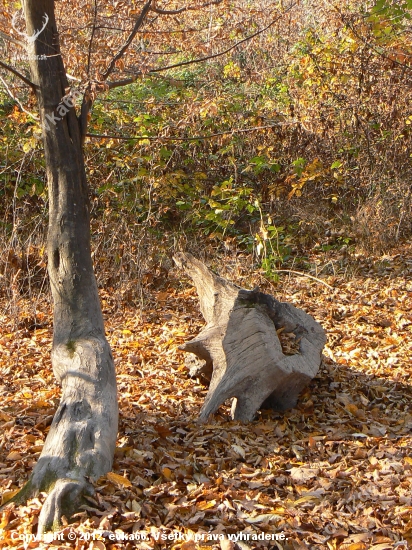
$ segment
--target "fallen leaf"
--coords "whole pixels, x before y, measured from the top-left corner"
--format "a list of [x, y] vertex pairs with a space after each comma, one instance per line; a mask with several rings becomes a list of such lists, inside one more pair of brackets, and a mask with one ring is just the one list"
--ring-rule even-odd
[[358, 412], [358, 408], [355, 404], [351, 403], [349, 403], [345, 405], [345, 409], [353, 415], [356, 416]]
[[319, 473], [319, 469], [316, 469], [304, 467], [293, 467], [289, 470], [290, 476], [293, 480], [298, 482], [303, 483], [311, 479], [316, 477]]
[[221, 541], [220, 539], [220, 544], [221, 550], [233, 550], [235, 549], [235, 545], [234, 542], [227, 539], [222, 539]]
[[214, 507], [216, 503], [215, 499], [210, 501], [202, 501], [198, 503], [196, 505], [199, 510], [206, 510]]
[[7, 455], [6, 460], [15, 461], [21, 460], [23, 457], [16, 451], [12, 451]]
[[8, 414], [1, 410], [0, 411], [0, 420], [2, 421], [9, 422], [13, 420], [13, 418]]
[[165, 467], [165, 468], [162, 469], [162, 473], [165, 478], [170, 481], [172, 478], [172, 472], [170, 468]]
[[172, 433], [168, 426], [161, 424], [155, 424], [154, 427], [156, 431], [161, 437], [165, 438], [168, 436], [172, 435]]
[[2, 495], [1, 503], [2, 505], [9, 501], [11, 499], [18, 493], [19, 493], [20, 489], [15, 489], [17, 490], [12, 490], [4, 491]]
[[128, 479], [120, 475], [113, 472], [110, 472], [106, 474], [107, 479], [108, 479], [112, 482], [116, 483], [124, 487], [131, 487], [132, 485], [131, 481]]
[[245, 451], [243, 448], [238, 445], [232, 445], [233, 450], [240, 456], [241, 456], [244, 460], [246, 456]]
[[138, 515], [140, 515], [142, 508], [140, 504], [135, 500], [133, 500], [131, 506], [132, 511], [136, 513]]
[[245, 521], [250, 524], [261, 523], [268, 523], [271, 521], [279, 521], [282, 517], [277, 514], [263, 514], [256, 516], [247, 518]]

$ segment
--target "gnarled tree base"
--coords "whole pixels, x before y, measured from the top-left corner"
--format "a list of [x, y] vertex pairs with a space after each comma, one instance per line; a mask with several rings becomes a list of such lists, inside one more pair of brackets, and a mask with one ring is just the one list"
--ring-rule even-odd
[[[181, 346], [183, 350], [194, 354], [201, 360], [193, 365], [192, 374], [200, 373], [211, 376], [209, 390], [200, 414], [200, 420], [205, 420], [228, 398], [235, 397], [232, 408], [233, 419], [251, 421], [260, 407], [282, 410], [295, 406], [300, 392], [316, 374], [320, 366], [323, 347], [326, 341], [324, 330], [309, 314], [287, 303], [280, 302], [271, 296], [260, 292], [244, 290], [213, 273], [206, 266], [189, 254], [179, 252], [173, 260], [193, 279], [199, 296], [201, 310], [207, 324], [197, 337]], [[283, 334], [289, 335], [282, 346]]]
[[59, 527], [63, 515], [69, 519], [72, 514], [78, 511], [84, 496], [91, 495], [95, 492], [91, 483], [111, 469], [117, 434], [118, 415], [117, 394], [114, 365], [110, 348], [104, 337], [90, 337], [55, 346], [52, 353], [53, 369], [62, 386], [62, 398], [54, 418], [41, 455], [28, 482], [13, 500], [19, 504], [43, 492], [49, 493], [39, 515], [38, 533], [54, 530]]

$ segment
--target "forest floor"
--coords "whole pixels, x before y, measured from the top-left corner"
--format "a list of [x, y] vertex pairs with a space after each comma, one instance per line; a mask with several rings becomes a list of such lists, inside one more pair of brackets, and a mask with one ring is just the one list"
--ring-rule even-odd
[[[113, 471], [98, 481], [96, 495], [53, 542], [31, 540], [43, 499], [42, 495], [23, 506], [7, 505], [0, 514], [0, 548], [153, 549], [253, 549], [402, 550], [412, 543], [412, 260], [412, 246], [403, 246], [385, 257], [354, 258], [350, 272], [317, 276], [334, 288], [330, 290], [315, 279], [282, 273], [279, 282], [263, 289], [313, 315], [325, 328], [328, 339], [320, 372], [301, 396], [297, 407], [282, 414], [262, 410], [258, 419], [248, 425], [229, 420], [229, 407], [224, 407], [206, 424], [195, 423], [207, 390], [199, 381], [189, 379], [179, 344], [198, 333], [203, 324], [194, 287], [174, 269], [161, 287], [150, 291], [141, 310], [118, 303], [109, 290], [101, 292], [107, 332], [117, 367], [120, 410], [119, 434]], [[32, 317], [33, 304], [22, 299], [12, 307], [2, 299], [0, 323], [0, 482], [3, 504], [24, 484], [39, 456], [60, 396], [50, 365], [52, 331], [50, 303], [42, 299], [36, 305], [36, 325]], [[262, 276], [247, 273], [247, 258], [237, 257], [226, 263], [223, 275], [246, 287], [261, 283]], [[243, 535], [236, 543], [227, 539]]]

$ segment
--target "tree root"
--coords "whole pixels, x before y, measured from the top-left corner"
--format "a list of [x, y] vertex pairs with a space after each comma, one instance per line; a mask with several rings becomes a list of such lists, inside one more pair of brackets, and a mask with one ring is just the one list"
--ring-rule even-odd
[[68, 518], [79, 509], [85, 495], [91, 496], [95, 493], [93, 486], [85, 480], [59, 479], [56, 483], [44, 502], [39, 518], [38, 529], [38, 534], [58, 529], [61, 524], [61, 519], [63, 515]]

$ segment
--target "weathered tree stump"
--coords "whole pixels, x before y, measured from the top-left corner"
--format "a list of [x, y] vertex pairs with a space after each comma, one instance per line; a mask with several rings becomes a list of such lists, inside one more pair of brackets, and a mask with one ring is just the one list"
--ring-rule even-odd
[[180, 349], [195, 354], [199, 360], [193, 363], [192, 375], [202, 373], [207, 379], [211, 376], [209, 390], [199, 418], [204, 421], [227, 399], [233, 397], [232, 415], [235, 420], [251, 421], [259, 408], [271, 408], [282, 411], [295, 406], [300, 392], [316, 374], [319, 368], [326, 337], [323, 328], [307, 313], [287, 303], [280, 302], [271, 296], [256, 290], [249, 291], [241, 288], [217, 275], [190, 254], [178, 253], [174, 258], [176, 264], [192, 278], [199, 296], [201, 311], [207, 324], [197, 337], [183, 344]]

